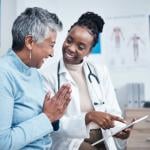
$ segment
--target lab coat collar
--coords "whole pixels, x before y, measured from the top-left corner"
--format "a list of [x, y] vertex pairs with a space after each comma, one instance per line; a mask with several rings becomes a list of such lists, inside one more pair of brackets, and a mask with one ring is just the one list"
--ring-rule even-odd
[[64, 75], [66, 79], [70, 82], [75, 85], [76, 83], [75, 82], [69, 73], [69, 72], [65, 66], [63, 59], [64, 58], [60, 59], [59, 63], [60, 61], [60, 66], [58, 74], [60, 75], [58, 76], [60, 76]]
[[59, 62], [60, 64], [60, 68], [58, 73], [61, 74], [68, 72], [66, 68], [62, 57]]

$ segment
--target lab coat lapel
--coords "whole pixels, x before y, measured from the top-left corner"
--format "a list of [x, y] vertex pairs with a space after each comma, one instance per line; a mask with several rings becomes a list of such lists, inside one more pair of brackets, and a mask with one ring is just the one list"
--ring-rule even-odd
[[72, 95], [72, 100], [70, 101], [69, 106], [66, 113], [70, 115], [75, 115], [74, 112], [76, 112], [80, 114], [81, 110], [80, 109], [80, 103], [79, 96], [78, 92], [79, 94], [78, 88], [75, 82], [66, 68], [62, 59], [60, 62], [60, 86], [66, 83], [70, 83], [71, 85], [72, 92], [71, 97]]
[[[83, 66], [85, 75], [86, 81], [88, 88], [89, 94], [92, 101], [92, 104], [97, 103], [99, 103], [98, 99], [97, 99], [95, 94], [94, 91], [93, 87], [92, 87], [88, 77], [89, 73], [90, 73], [87, 65], [87, 61], [86, 63], [85, 61]], [[93, 81], [93, 80], [92, 79], [92, 81]]]
[[87, 64], [88, 63], [89, 66], [93, 74], [94, 73], [97, 77], [97, 73], [94, 71], [96, 71], [93, 67], [95, 66], [92, 66], [89, 62], [86, 62], [84, 64], [84, 70], [87, 84], [90, 97], [92, 101], [93, 107], [94, 105], [95, 110], [104, 111], [104, 107], [103, 105], [100, 109], [101, 104], [104, 100], [103, 91], [102, 87], [100, 88], [101, 85], [97, 83], [96, 79], [92, 76], [91, 77], [92, 83], [90, 82], [88, 76], [90, 72], [88, 67]]
[[[106, 106], [105, 104], [103, 105], [95, 105], [96, 103], [99, 104], [101, 99], [103, 101], [105, 102], [105, 98], [103, 94], [103, 88], [102, 86], [103, 85], [99, 85], [96, 80], [92, 78], [93, 86], [91, 86], [91, 84], [88, 78], [89, 70], [86, 63], [88, 62], [84, 62], [84, 70], [86, 78], [88, 88], [89, 92], [92, 102], [93, 106], [94, 106], [95, 110], [100, 111], [104, 111], [106, 110]], [[105, 142], [105, 143], [107, 150], [117, 150], [113, 137], [110, 137], [106, 139]], [[103, 130], [102, 128], [102, 133], [104, 138], [111, 134], [111, 131], [109, 130]], [[98, 76], [99, 75], [95, 72], [96, 70], [94, 68], [93, 69], [89, 63], [91, 71], [96, 75]], [[96, 91], [97, 95], [95, 97], [95, 93]], [[100, 86], [101, 86], [101, 88], [100, 90]]]

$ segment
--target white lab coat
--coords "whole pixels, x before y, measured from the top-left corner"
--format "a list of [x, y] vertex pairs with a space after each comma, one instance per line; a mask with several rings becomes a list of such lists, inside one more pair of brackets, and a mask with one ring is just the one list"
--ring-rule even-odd
[[[65, 67], [64, 64], [63, 60], [60, 60], [60, 65], [59, 74], [58, 72], [58, 64], [57, 62], [55, 67], [53, 63], [52, 67], [49, 66], [41, 72], [44, 76], [46, 79], [46, 88], [55, 93], [58, 89], [58, 73], [60, 78], [60, 86], [65, 83], [69, 83], [71, 84], [72, 92], [72, 98], [65, 114], [62, 118], [60, 122], [61, 122], [61, 128], [59, 131], [52, 133], [52, 138], [53, 142], [51, 150], [77, 150], [84, 139], [89, 137], [89, 130], [88, 126], [85, 125], [85, 114], [81, 112], [80, 108], [79, 91], [77, 86], [75, 82]], [[96, 111], [103, 111], [119, 116], [121, 116], [121, 111], [117, 101], [116, 98], [115, 94], [106, 66], [102, 66], [100, 65], [99, 64], [97, 68], [90, 62], [84, 61], [83, 64], [85, 74], [89, 92], [93, 106]], [[108, 139], [105, 142], [107, 149], [111, 150], [115, 150], [117, 149], [113, 138], [112, 137]], [[87, 62], [89, 64], [90, 68], [94, 74], [98, 77], [100, 81], [100, 86], [96, 81], [92, 76], [92, 84], [90, 83], [88, 78], [89, 70], [87, 66]], [[110, 130], [102, 130], [102, 131], [104, 137], [110, 134]], [[105, 104], [101, 104], [102, 100]]]

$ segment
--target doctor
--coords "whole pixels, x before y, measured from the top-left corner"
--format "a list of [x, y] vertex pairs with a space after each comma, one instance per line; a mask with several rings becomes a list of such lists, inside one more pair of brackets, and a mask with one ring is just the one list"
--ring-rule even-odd
[[[65, 114], [61, 119], [62, 125], [61, 123], [62, 130], [57, 131], [57, 134], [52, 134], [53, 142], [52, 146], [52, 150], [103, 150], [107, 149], [111, 150], [115, 150], [117, 149], [113, 138], [112, 137], [108, 139], [103, 143], [98, 144], [94, 146], [90, 145], [105, 136], [110, 134], [110, 128], [114, 127], [116, 121], [123, 122], [125, 121], [119, 117], [121, 117], [121, 111], [119, 107], [111, 81], [106, 67], [99, 64], [97, 67], [86, 59], [84, 58], [90, 54], [92, 47], [94, 47], [98, 41], [99, 32], [100, 34], [103, 28], [104, 22], [102, 18], [96, 14], [92, 12], [87, 12], [80, 17], [77, 22], [72, 25], [64, 42], [62, 48], [63, 54], [63, 58], [59, 62], [52, 66], [54, 68], [52, 73], [50, 65], [45, 71], [42, 71], [42, 73], [45, 77], [46, 81], [46, 86], [56, 93], [63, 83], [70, 83], [72, 87], [72, 99], [69, 105]], [[116, 135], [117, 138], [125, 139], [129, 136], [130, 128]]]

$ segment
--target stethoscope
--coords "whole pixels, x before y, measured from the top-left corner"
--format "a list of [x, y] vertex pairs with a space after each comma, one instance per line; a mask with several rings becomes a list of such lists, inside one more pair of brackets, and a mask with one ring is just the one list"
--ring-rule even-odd
[[95, 79], [99, 85], [100, 83], [99, 78], [93, 73], [92, 72], [88, 63], [87, 64], [89, 71], [88, 78], [91, 84], [92, 82], [92, 81], [91, 77], [95, 78]]
[[[100, 85], [100, 81], [97, 75], [94, 74], [91, 69], [88, 63], [87, 62], [87, 66], [89, 70], [88, 79], [92, 86], [92, 78], [96, 80], [97, 84], [98, 84]], [[61, 88], [60, 87], [60, 77], [59, 73], [60, 67], [60, 61], [58, 62], [57, 73], [58, 85], [57, 89]], [[94, 101], [94, 105], [99, 105], [99, 103], [95, 102]], [[104, 104], [103, 100], [100, 104]], [[96, 92], [96, 94], [98, 98], [98, 94]], [[93, 86], [93, 88], [94, 88], [94, 87]]]

